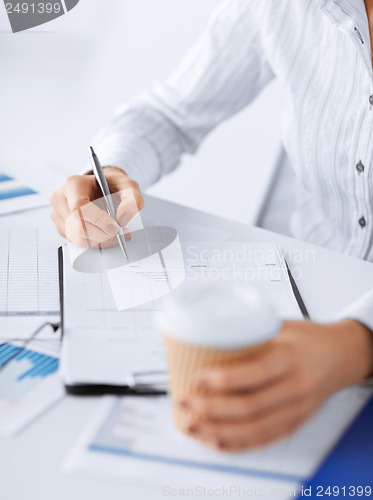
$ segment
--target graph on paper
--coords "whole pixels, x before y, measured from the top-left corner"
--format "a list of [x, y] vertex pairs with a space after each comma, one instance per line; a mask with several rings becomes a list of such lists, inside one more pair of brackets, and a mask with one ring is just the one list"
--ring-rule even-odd
[[58, 368], [58, 359], [52, 356], [6, 343], [0, 345], [0, 410], [9, 407], [21, 398], [44, 378], [56, 372]]
[[58, 347], [49, 342], [44, 342], [44, 345], [29, 345], [27, 349], [23, 349], [20, 345], [6, 342], [0, 344], [0, 435], [12, 436], [31, 422], [51, 406], [61, 399], [64, 394], [58, 373], [59, 364], [58, 353]]
[[0, 172], [0, 215], [24, 210], [48, 205], [47, 200], [31, 187], [25, 185], [16, 179], [6, 174]]

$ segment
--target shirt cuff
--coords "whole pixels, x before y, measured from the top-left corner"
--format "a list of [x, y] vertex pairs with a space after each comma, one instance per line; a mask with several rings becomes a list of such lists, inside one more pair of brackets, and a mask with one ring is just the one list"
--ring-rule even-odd
[[[160, 176], [160, 159], [154, 147], [145, 139], [141, 137], [118, 141], [113, 141], [110, 136], [108, 139], [104, 139], [95, 149], [100, 162], [103, 167], [115, 167], [123, 170], [129, 177], [138, 182], [142, 190], [147, 188], [158, 180]], [[85, 174], [92, 170], [88, 164], [82, 173]]]
[[341, 311], [340, 312], [337, 317], [337, 320], [352, 319], [358, 321], [364, 325], [368, 328], [373, 332], [373, 289], [372, 289]]
[[[372, 289], [341, 311], [338, 315], [337, 320], [350, 319], [354, 320], [359, 322], [365, 326], [373, 333], [373, 289]], [[373, 387], [373, 376], [361, 382], [360, 385], [368, 385], [369, 387]]]

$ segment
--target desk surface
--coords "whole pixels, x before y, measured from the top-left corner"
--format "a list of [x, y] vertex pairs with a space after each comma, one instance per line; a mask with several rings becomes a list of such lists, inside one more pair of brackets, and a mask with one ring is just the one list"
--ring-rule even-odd
[[[71, 499], [87, 500], [105, 499], [116, 500], [132, 499], [140, 497], [146, 499], [162, 498], [161, 492], [151, 492], [145, 484], [135, 486], [97, 478], [68, 475], [61, 471], [61, 464], [98, 405], [98, 398], [82, 398], [66, 397], [13, 439], [0, 439], [1, 497], [5, 500], [17, 500], [29, 498], [61, 500]], [[359, 260], [341, 255], [254, 227], [250, 227], [156, 199], [148, 197], [143, 214], [144, 221], [153, 224], [171, 225], [179, 230], [181, 235], [189, 233], [193, 224], [212, 229], [206, 233], [209, 237], [223, 233], [230, 235], [234, 239], [249, 241], [271, 241], [280, 244], [287, 255], [287, 260], [295, 275], [298, 286], [312, 318], [316, 320], [327, 320], [332, 318], [338, 311], [371, 287], [373, 282], [373, 265]], [[48, 226], [53, 230], [48, 218], [48, 210], [39, 210], [31, 212], [0, 218], [0, 227], [12, 226], [15, 222], [19, 225]], [[198, 232], [196, 239], [201, 238]]]

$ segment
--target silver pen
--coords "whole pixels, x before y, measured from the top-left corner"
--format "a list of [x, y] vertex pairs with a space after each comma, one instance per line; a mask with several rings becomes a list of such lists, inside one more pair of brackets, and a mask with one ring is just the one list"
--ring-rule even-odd
[[93, 149], [90, 145], [89, 151], [90, 159], [92, 166], [93, 172], [97, 183], [102, 192], [105, 201], [108, 214], [117, 222], [118, 226], [118, 232], [116, 236], [119, 245], [127, 261], [129, 260], [127, 252], [125, 246], [125, 239], [123, 230], [116, 218], [116, 214], [114, 205], [111, 197], [111, 193], [102, 167], [98, 158]]

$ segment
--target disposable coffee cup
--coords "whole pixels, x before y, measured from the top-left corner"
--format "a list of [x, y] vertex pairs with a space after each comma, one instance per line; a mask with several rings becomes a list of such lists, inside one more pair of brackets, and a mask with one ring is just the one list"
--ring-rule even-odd
[[185, 433], [189, 423], [193, 417], [193, 413], [179, 407], [179, 399], [184, 396], [203, 393], [208, 390], [197, 386], [196, 373], [202, 368], [232, 365], [255, 358], [268, 348], [271, 342], [280, 330], [282, 323], [271, 304], [256, 287], [237, 282], [186, 282], [164, 299], [162, 310], [156, 314], [156, 321], [165, 343], [169, 368], [173, 420], [177, 429]]

